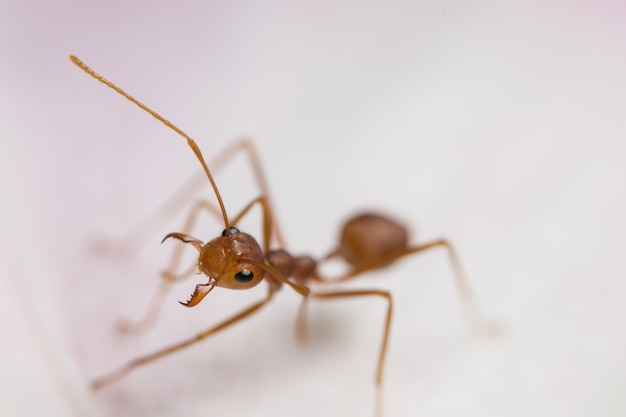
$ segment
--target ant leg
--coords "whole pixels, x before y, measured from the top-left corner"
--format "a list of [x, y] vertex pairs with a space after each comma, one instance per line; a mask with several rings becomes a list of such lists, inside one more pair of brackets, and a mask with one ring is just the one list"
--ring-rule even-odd
[[445, 248], [448, 254], [454, 273], [455, 282], [460, 299], [470, 323], [471, 327], [477, 329], [481, 332], [493, 333], [498, 331], [495, 327], [485, 321], [482, 317], [476, 297], [465, 274], [453, 245], [448, 241], [444, 239], [439, 239], [417, 246], [411, 246], [381, 258], [370, 261], [357, 266], [340, 277], [334, 278], [327, 278], [317, 275], [314, 280], [321, 283], [332, 283], [348, 281], [365, 272], [376, 269], [391, 263], [400, 258], [440, 247]]
[[386, 298], [387, 304], [387, 310], [381, 347], [379, 353], [377, 364], [375, 382], [376, 386], [375, 415], [378, 416], [382, 415], [382, 387], [384, 366], [385, 362], [392, 317], [393, 307], [393, 299], [389, 292], [381, 290], [351, 290], [347, 291], [339, 291], [318, 293], [312, 292], [308, 297], [318, 299], [329, 299], [354, 297], [375, 296]]
[[328, 278], [317, 276], [314, 279], [319, 282], [324, 283], [335, 283], [347, 281], [365, 272], [376, 269], [394, 262], [400, 258], [432, 249], [442, 247], [446, 249], [455, 274], [455, 277], [460, 293], [471, 293], [470, 288], [453, 245], [448, 241], [444, 239], [439, 239], [420, 245], [414, 246], [410, 246], [377, 259], [362, 263], [343, 275], [335, 278]]
[[303, 346], [308, 342], [308, 329], [307, 322], [308, 302], [308, 298], [305, 297], [301, 302], [297, 313], [296, 320], [295, 338], [298, 345]]
[[[257, 185], [260, 191], [260, 195], [264, 196], [265, 204], [268, 212], [274, 213], [272, 201], [262, 165], [261, 160], [254, 144], [249, 138], [243, 138], [238, 141], [238, 146], [247, 153], [257, 182]], [[285, 246], [285, 242], [280, 226], [272, 213], [273, 226], [272, 231], [280, 248]]]
[[[105, 236], [98, 236], [92, 239], [90, 243], [93, 250], [99, 253], [111, 253], [129, 255], [134, 255], [155, 229], [167, 219], [172, 217], [182, 210], [199, 191], [208, 184], [204, 171], [200, 171], [192, 177], [143, 221], [132, 229], [125, 237], [118, 239], [112, 239]], [[253, 171], [254, 176], [261, 195], [269, 196], [269, 190], [265, 176], [258, 153], [252, 141], [247, 138], [241, 138], [231, 143], [209, 162], [213, 172], [218, 172], [239, 153], [243, 152], [247, 156]], [[274, 233], [279, 246], [284, 247], [284, 241], [282, 233], [277, 223], [274, 223]], [[114, 252], [115, 248], [123, 248]], [[268, 205], [270, 205], [268, 196]]]
[[270, 287], [266, 298], [224, 321], [202, 332], [191, 338], [164, 348], [131, 361], [125, 365], [116, 370], [96, 379], [91, 382], [91, 388], [95, 390], [99, 389], [120, 379], [135, 369], [164, 357], [170, 354], [181, 350], [189, 346], [199, 342], [249, 316], [257, 311], [267, 304], [272, 298], [274, 293]]
[[263, 216], [263, 252], [267, 253], [269, 250], [272, 232], [275, 232], [274, 224], [274, 216], [267, 196], [262, 195], [254, 199], [247, 204], [233, 220], [233, 224], [238, 223], [250, 210], [255, 204], [261, 205]]
[[[469, 322], [471, 327], [482, 333], [493, 334], [499, 331], [482, 317], [478, 303], [453, 246], [450, 242], [444, 239], [438, 239], [425, 244], [406, 248], [381, 258], [366, 262], [355, 267], [343, 275], [336, 278], [328, 278], [317, 274], [312, 278], [315, 282], [326, 284], [348, 281], [368, 271], [377, 269], [391, 263], [400, 258], [432, 249], [442, 247], [446, 249], [454, 272], [454, 276], [459, 296]], [[296, 321], [297, 325], [296, 330], [297, 341], [301, 342], [306, 340], [306, 298], [300, 307]], [[327, 259], [332, 258], [332, 254], [325, 258]]]

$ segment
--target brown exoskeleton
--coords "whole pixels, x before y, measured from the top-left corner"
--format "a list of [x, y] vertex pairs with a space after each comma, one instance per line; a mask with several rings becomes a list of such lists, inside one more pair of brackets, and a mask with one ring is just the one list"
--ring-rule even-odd
[[[299, 337], [304, 338], [304, 313], [307, 299], [328, 299], [375, 296], [385, 299], [387, 303], [386, 317], [378, 359], [375, 381], [377, 389], [376, 412], [381, 413], [380, 395], [392, 313], [392, 298], [389, 292], [378, 289], [323, 291], [310, 291], [310, 283], [328, 284], [343, 282], [356, 277], [365, 272], [384, 267], [401, 258], [440, 246], [447, 250], [455, 273], [457, 287], [471, 318], [479, 319], [473, 295], [460, 267], [456, 254], [451, 244], [445, 240], [436, 240], [419, 245], [410, 244], [407, 231], [404, 226], [381, 214], [365, 213], [355, 216], [345, 223], [342, 229], [338, 246], [319, 262], [309, 256], [293, 256], [285, 248], [275, 220], [258, 160], [250, 142], [244, 141], [237, 145], [249, 153], [263, 194], [252, 201], [231, 221], [228, 216], [217, 186], [200, 150], [194, 140], [174, 125], [115, 85], [98, 74], [77, 58], [70, 55], [72, 62], [90, 75], [122, 95], [184, 138], [196, 156], [210, 182], [219, 206], [219, 210], [207, 202], [199, 203], [189, 217], [182, 233], [169, 233], [163, 240], [174, 238], [192, 246], [198, 251], [197, 269], [206, 276], [207, 282], [196, 286], [190, 299], [181, 305], [193, 307], [203, 300], [211, 290], [217, 286], [232, 289], [250, 289], [264, 280], [268, 283], [268, 290], [265, 298], [224, 321], [188, 339], [133, 360], [116, 370], [92, 381], [92, 388], [99, 389], [121, 378], [136, 368], [192, 345], [253, 314], [271, 301], [274, 295], [285, 283], [304, 297], [297, 323]], [[195, 220], [198, 210], [205, 208], [222, 217], [224, 225], [223, 233], [206, 243], [188, 234]], [[261, 244], [252, 236], [237, 229], [236, 224], [256, 205], [261, 205], [263, 216], [263, 238]], [[318, 269], [318, 263], [334, 257], [343, 259], [350, 267], [345, 274], [333, 278], [322, 276]], [[141, 324], [125, 326], [128, 331], [141, 329], [154, 320], [163, 291], [159, 291], [160, 295], [152, 306]], [[193, 271], [177, 276], [172, 272], [180, 257], [176, 252], [166, 274], [163, 289], [175, 281], [189, 276]], [[279, 242], [280, 248], [271, 248], [272, 237]]]

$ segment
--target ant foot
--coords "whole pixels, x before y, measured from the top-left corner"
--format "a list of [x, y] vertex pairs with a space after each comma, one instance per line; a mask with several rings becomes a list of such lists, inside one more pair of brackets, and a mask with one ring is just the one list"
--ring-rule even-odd
[[132, 322], [127, 320], [121, 320], [116, 323], [115, 328], [116, 333], [123, 335], [138, 335], [144, 332], [147, 327], [141, 323]]
[[175, 274], [168, 270], [163, 270], [165, 271], [161, 271], [160, 274], [161, 278], [167, 281], [171, 282], [175, 282], [179, 280], [179, 277]]
[[479, 337], [487, 339], [496, 339], [504, 337], [508, 332], [508, 326], [502, 322], [497, 321], [493, 321], [481, 319], [473, 324], [472, 329]]
[[119, 259], [123, 259], [127, 257], [130, 252], [127, 247], [122, 241], [100, 234], [94, 234], [86, 238], [86, 245], [88, 250], [98, 256]]

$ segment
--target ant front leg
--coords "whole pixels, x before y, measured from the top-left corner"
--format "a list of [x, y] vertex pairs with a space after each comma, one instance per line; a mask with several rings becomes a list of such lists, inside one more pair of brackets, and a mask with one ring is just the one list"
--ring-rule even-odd
[[181, 350], [205, 339], [251, 315], [259, 310], [271, 301], [274, 292], [273, 291], [271, 285], [265, 298], [226, 320], [200, 333], [193, 337], [183, 341], [138, 358], [129, 362], [116, 370], [96, 379], [91, 382], [91, 388], [96, 390], [108, 385], [122, 378], [137, 368], [153, 362], [164, 357]]

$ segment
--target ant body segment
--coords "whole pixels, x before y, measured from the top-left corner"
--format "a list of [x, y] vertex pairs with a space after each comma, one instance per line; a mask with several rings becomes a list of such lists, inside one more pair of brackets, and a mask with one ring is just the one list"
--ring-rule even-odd
[[[307, 256], [294, 256], [285, 249], [280, 231], [275, 221], [265, 182], [256, 153], [250, 142], [243, 141], [224, 153], [229, 155], [240, 148], [246, 151], [250, 156], [262, 194], [250, 202], [230, 221], [217, 186], [201, 152], [194, 140], [176, 126], [108, 80], [98, 74], [72, 54], [70, 60], [88, 74], [126, 98], [186, 139], [211, 184], [219, 209], [205, 201], [199, 202], [191, 212], [182, 233], [173, 232], [166, 235], [162, 241], [172, 238], [194, 247], [198, 252], [196, 267], [178, 276], [172, 272], [180, 260], [179, 247], [174, 253], [161, 288], [141, 323], [124, 325], [127, 331], [139, 331], [154, 321], [158, 307], [168, 286], [193, 274], [195, 268], [207, 278], [207, 283], [197, 284], [189, 300], [180, 304], [190, 308], [197, 305], [216, 287], [242, 290], [252, 288], [264, 280], [269, 284], [265, 298], [216, 325], [192, 337], [131, 361], [114, 371], [92, 381], [92, 389], [99, 389], [118, 380], [135, 369], [201, 341], [257, 312], [271, 301], [275, 293], [285, 284], [304, 297], [297, 319], [297, 335], [302, 341], [305, 337], [305, 316], [306, 302], [310, 299], [331, 299], [361, 297], [378, 297], [386, 300], [387, 306], [382, 339], [377, 362], [375, 381], [377, 390], [375, 413], [381, 415], [381, 397], [384, 365], [388, 343], [393, 306], [392, 295], [387, 291], [378, 289], [321, 291], [311, 291], [309, 284], [333, 284], [348, 281], [366, 272], [384, 267], [401, 258], [439, 247], [446, 249], [451, 261], [458, 291], [471, 320], [480, 320], [474, 297], [461, 268], [454, 248], [447, 240], [439, 239], [419, 245], [410, 244], [406, 227], [379, 213], [362, 213], [353, 217], [344, 224], [337, 247], [320, 260]], [[224, 229], [217, 237], [207, 242], [188, 235], [200, 209], [207, 209], [223, 221]], [[263, 219], [263, 237], [260, 244], [254, 237], [239, 230], [236, 224], [256, 205], [261, 206]], [[331, 258], [340, 258], [349, 265], [348, 271], [337, 277], [326, 277], [319, 274], [318, 265]], [[281, 247], [271, 249], [272, 238]]]

